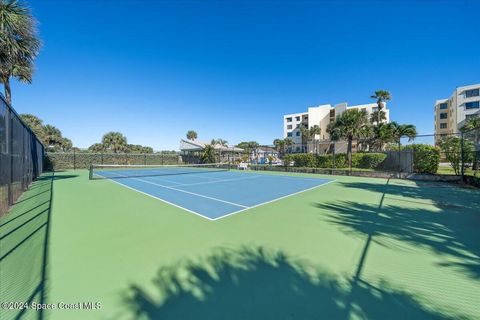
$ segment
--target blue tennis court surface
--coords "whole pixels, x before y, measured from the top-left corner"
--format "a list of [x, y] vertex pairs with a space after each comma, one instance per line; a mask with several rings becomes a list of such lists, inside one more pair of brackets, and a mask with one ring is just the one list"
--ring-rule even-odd
[[104, 172], [100, 171], [95, 174], [129, 188], [211, 220], [219, 219], [261, 205], [286, 197], [318, 187], [332, 181], [327, 179], [288, 176], [286, 175], [261, 174], [253, 172], [231, 171], [205, 172], [197, 172], [186, 174], [177, 174], [150, 176], [121, 177], [125, 172], [117, 172], [110, 170]]

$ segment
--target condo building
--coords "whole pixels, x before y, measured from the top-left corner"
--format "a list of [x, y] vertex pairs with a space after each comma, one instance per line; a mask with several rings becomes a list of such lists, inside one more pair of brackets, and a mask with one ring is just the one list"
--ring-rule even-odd
[[[365, 104], [361, 105], [349, 106], [345, 103], [341, 103], [334, 106], [329, 104], [321, 105], [314, 107], [309, 107], [306, 112], [283, 115], [283, 137], [291, 139], [294, 144], [291, 148], [290, 152], [311, 152], [313, 146], [306, 144], [302, 144], [302, 140], [301, 127], [310, 128], [316, 125], [320, 127], [320, 134], [315, 136], [315, 140], [318, 141], [316, 148], [322, 145], [322, 141], [326, 142], [328, 141], [324, 148], [330, 147], [329, 141], [331, 136], [327, 133], [327, 127], [329, 123], [334, 122], [336, 117], [340, 115], [347, 110], [354, 109], [365, 110], [369, 118], [372, 112], [376, 111], [378, 107], [376, 103]], [[389, 123], [389, 111], [385, 102], [383, 110], [386, 114], [386, 118], [385, 122]], [[317, 150], [320, 152], [326, 152], [326, 150]], [[342, 147], [342, 143], [337, 144]]]
[[459, 87], [455, 89], [453, 93], [449, 98], [445, 99], [436, 100], [434, 108], [434, 119], [435, 141], [437, 144], [441, 138], [446, 135], [459, 133], [461, 128], [465, 125], [466, 121], [471, 117], [480, 117], [480, 83], [477, 84]]

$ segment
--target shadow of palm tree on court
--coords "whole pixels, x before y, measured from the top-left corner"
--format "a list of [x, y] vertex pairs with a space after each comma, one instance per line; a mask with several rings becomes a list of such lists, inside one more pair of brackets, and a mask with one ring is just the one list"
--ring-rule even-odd
[[[345, 201], [326, 203], [317, 203], [313, 205], [322, 210], [323, 217], [332, 223], [339, 225], [344, 228], [344, 232], [353, 232], [361, 235], [378, 236], [384, 237], [373, 237], [373, 241], [383, 245], [388, 245], [386, 241], [390, 238], [408, 242], [414, 245], [426, 247], [439, 254], [451, 255], [461, 262], [444, 262], [441, 266], [457, 268], [474, 279], [480, 279], [480, 213], [480, 194], [477, 190], [461, 189], [454, 186], [447, 188], [425, 188], [414, 186], [389, 184], [385, 185], [365, 183], [343, 183], [344, 187], [355, 188], [377, 192], [384, 195], [386, 204], [381, 205], [360, 203], [349, 201]], [[426, 204], [435, 206], [437, 211], [421, 208]], [[409, 202], [415, 206], [405, 206], [402, 202]]]
[[293, 261], [281, 252], [268, 252], [260, 248], [242, 248], [238, 250], [220, 249], [204, 260], [197, 262], [187, 261], [160, 268], [153, 282], [154, 290], [150, 287], [143, 288], [138, 285], [131, 285], [124, 298], [130, 312], [134, 313], [135, 318], [175, 320], [180, 319], [237, 320], [326, 319], [348, 319], [352, 318], [385, 319], [449, 319], [449, 316], [433, 310], [428, 310], [418, 302], [414, 295], [404, 291], [391, 288], [385, 283], [380, 287], [374, 287], [363, 281], [357, 283], [355, 291], [351, 291], [351, 284], [348, 280], [340, 278], [300, 261]]

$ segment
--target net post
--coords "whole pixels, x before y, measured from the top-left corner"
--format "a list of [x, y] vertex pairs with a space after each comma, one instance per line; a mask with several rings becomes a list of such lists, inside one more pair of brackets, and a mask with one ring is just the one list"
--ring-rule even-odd
[[93, 164], [91, 164], [89, 168], [89, 180], [93, 180]]

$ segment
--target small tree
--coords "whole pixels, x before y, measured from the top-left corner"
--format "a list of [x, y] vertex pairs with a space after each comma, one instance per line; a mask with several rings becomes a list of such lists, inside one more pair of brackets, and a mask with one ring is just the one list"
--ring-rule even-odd
[[461, 174], [462, 154], [463, 153], [463, 166], [472, 162], [473, 158], [474, 145], [471, 141], [465, 140], [463, 142], [463, 151], [462, 153], [462, 139], [458, 137], [452, 136], [441, 139], [439, 144], [442, 151], [449, 162], [455, 173], [457, 175]]
[[[460, 130], [464, 132], [464, 136], [468, 136], [473, 138], [473, 142], [475, 145], [480, 147], [480, 117], [478, 116], [476, 117], [472, 117], [468, 118], [465, 124]], [[478, 156], [478, 152], [480, 152], [480, 150], [478, 150], [474, 152], [473, 163], [473, 167], [472, 165], [473, 170], [478, 170], [479, 162]]]

